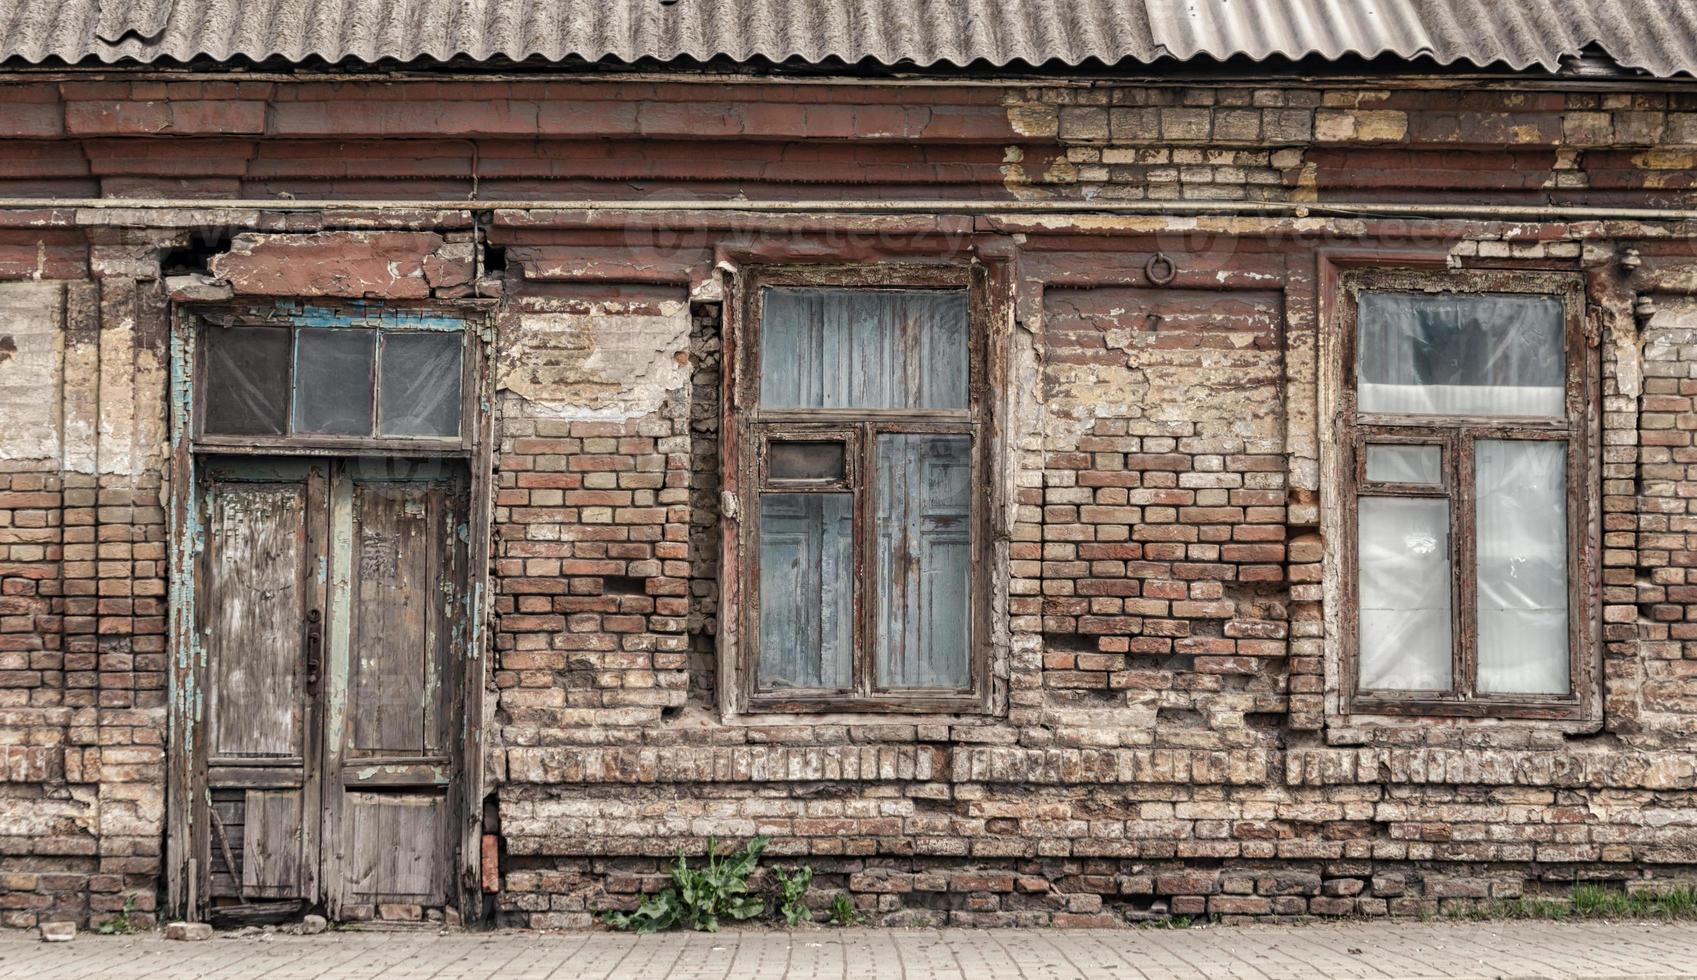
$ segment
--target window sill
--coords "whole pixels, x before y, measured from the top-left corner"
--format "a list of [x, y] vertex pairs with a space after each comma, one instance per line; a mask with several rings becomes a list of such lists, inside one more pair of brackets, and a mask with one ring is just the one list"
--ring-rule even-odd
[[191, 452], [203, 454], [316, 455], [400, 455], [457, 457], [470, 455], [471, 443], [458, 437], [447, 439], [413, 438], [375, 438], [236, 436], [197, 436], [190, 445]]
[[1365, 715], [1398, 718], [1436, 717], [1441, 718], [1558, 721], [1582, 721], [1586, 718], [1585, 704], [1575, 696], [1513, 699], [1390, 697], [1382, 695], [1355, 695], [1344, 704], [1344, 716], [1351, 721], [1361, 721]]
[[862, 719], [897, 716], [905, 720], [917, 715], [934, 715], [954, 717], [986, 715], [991, 711], [984, 698], [976, 694], [969, 695], [876, 699], [789, 699], [765, 697], [745, 701], [732, 713], [739, 717], [794, 718], [805, 724], [818, 723], [819, 717], [825, 715], [849, 716]]
[[778, 713], [762, 711], [749, 711], [719, 717], [719, 724], [733, 728], [807, 728], [825, 726], [856, 728], [870, 728], [894, 726], [984, 726], [1000, 724], [1003, 720], [1001, 715], [993, 712], [919, 713], [861, 712], [842, 711], [811, 713]]

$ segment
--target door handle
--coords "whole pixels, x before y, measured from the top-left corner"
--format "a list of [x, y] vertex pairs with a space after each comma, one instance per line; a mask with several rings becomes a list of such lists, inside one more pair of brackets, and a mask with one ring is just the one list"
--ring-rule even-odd
[[308, 693], [316, 694], [320, 678], [322, 641], [321, 614], [319, 610], [310, 610], [307, 615], [306, 652], [306, 682]]

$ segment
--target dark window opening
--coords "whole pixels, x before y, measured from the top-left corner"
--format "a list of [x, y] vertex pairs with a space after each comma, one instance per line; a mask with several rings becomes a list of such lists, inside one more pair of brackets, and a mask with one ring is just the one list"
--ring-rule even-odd
[[161, 275], [168, 276], [210, 273], [209, 262], [213, 256], [226, 252], [230, 248], [231, 236], [227, 231], [206, 232], [197, 230], [191, 234], [189, 242], [185, 247], [168, 251], [161, 258]]

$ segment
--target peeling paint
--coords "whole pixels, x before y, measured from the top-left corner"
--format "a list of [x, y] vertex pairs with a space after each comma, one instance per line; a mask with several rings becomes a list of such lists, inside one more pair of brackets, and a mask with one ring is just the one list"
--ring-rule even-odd
[[280, 313], [290, 316], [302, 326], [331, 328], [342, 327], [380, 327], [393, 330], [400, 329], [447, 332], [464, 331], [467, 322], [460, 317], [419, 310], [395, 307], [384, 303], [360, 301], [334, 307], [311, 304], [298, 305], [286, 300], [279, 300], [274, 306]]
[[687, 386], [690, 319], [687, 302], [667, 301], [636, 314], [617, 304], [600, 304], [586, 312], [529, 312], [520, 314], [510, 339], [498, 353], [496, 387], [525, 399], [527, 414], [548, 418], [610, 420], [632, 418], [652, 413], [674, 392]]
[[425, 231], [326, 231], [309, 234], [242, 233], [234, 238], [228, 251], [212, 256], [208, 265], [212, 275], [231, 284], [237, 294], [291, 296], [382, 297], [396, 299], [418, 299], [430, 296], [433, 289], [461, 287], [470, 282], [474, 274], [474, 251], [469, 243], [448, 243], [440, 233]]
[[1244, 439], [1275, 440], [1282, 434], [1283, 407], [1278, 338], [1282, 315], [1279, 294], [1238, 291], [1229, 293], [1184, 289], [1052, 289], [1045, 294], [1045, 361], [1043, 372], [1046, 434], [1051, 446], [1068, 446], [1101, 418], [1141, 419], [1151, 423], [1191, 426]]
[[5, 438], [0, 440], [0, 460], [58, 459], [62, 451], [61, 408], [64, 332], [63, 287], [56, 283], [16, 283], [0, 286], [0, 418], [4, 418]]

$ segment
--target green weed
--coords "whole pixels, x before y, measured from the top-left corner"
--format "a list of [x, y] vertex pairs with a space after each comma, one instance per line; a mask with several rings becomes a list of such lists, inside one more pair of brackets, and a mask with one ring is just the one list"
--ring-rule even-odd
[[862, 916], [854, 906], [847, 893], [839, 892], [835, 897], [827, 914], [828, 919], [833, 925], [842, 926], [851, 926], [860, 922]]
[[748, 881], [769, 839], [756, 836], [743, 849], [720, 858], [715, 841], [709, 838], [706, 867], [699, 869], [691, 868], [681, 852], [672, 873], [672, 884], [663, 891], [648, 898], [632, 913], [609, 912], [603, 917], [612, 928], [640, 933], [650, 933], [679, 926], [698, 931], [717, 932], [722, 919], [745, 920], [756, 917], [764, 911], [764, 901], [749, 893]]
[[133, 916], [135, 909], [135, 900], [134, 895], [126, 898], [121, 910], [114, 916], [99, 923], [95, 928], [96, 933], [103, 935], [127, 935], [136, 932], [136, 925], [133, 920]]
[[805, 905], [804, 901], [806, 893], [813, 879], [814, 873], [810, 866], [804, 866], [793, 871], [774, 869], [780, 888], [778, 911], [789, 927], [793, 928], [812, 919], [812, 910]]

